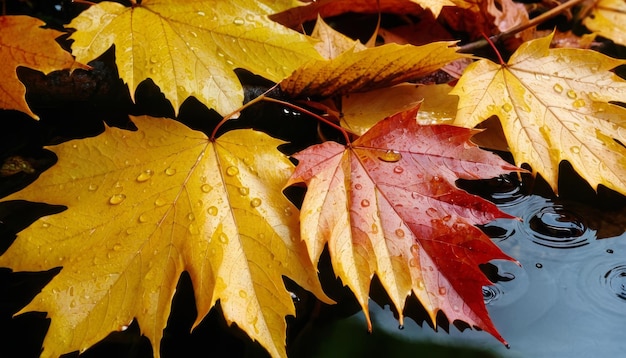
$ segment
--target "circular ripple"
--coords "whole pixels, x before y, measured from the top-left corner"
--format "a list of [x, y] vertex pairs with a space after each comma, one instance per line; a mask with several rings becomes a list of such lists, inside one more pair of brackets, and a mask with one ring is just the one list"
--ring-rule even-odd
[[625, 301], [626, 301], [626, 264], [622, 264], [612, 268], [606, 272], [601, 282], [602, 286], [607, 289], [617, 297]]
[[522, 225], [528, 234], [527, 238], [536, 244], [547, 247], [559, 249], [571, 249], [587, 245], [594, 236], [588, 233], [587, 227], [583, 218], [574, 212], [570, 211], [562, 205], [546, 202], [545, 205], [537, 210], [529, 210], [530, 215], [524, 218], [524, 222]]
[[497, 178], [492, 179], [488, 181], [489, 188], [490, 190], [488, 199], [501, 208], [505, 208], [517, 205], [526, 200], [528, 197], [523, 190], [522, 185], [516, 177], [511, 175], [504, 175]]
[[[626, 260], [606, 260], [610, 254], [605, 254], [590, 258], [580, 274], [574, 274], [572, 279], [577, 279], [581, 300], [579, 304], [605, 314], [609, 317], [615, 314], [623, 315], [626, 310]], [[597, 319], [601, 319], [600, 315]]]
[[493, 263], [498, 269], [497, 275], [499, 279], [492, 285], [482, 287], [483, 299], [486, 305], [492, 307], [500, 307], [507, 306], [515, 302], [527, 293], [529, 286], [529, 280], [528, 276], [523, 268], [511, 262], [506, 261]]

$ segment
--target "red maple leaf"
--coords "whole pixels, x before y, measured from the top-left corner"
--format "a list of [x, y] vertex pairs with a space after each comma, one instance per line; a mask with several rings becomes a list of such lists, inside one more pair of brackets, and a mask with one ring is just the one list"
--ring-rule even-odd
[[473, 130], [447, 125], [422, 126], [415, 121], [417, 107], [382, 120], [349, 146], [327, 141], [293, 155], [300, 161], [288, 184], [304, 182], [308, 187], [301, 211], [301, 233], [313, 261], [317, 263], [325, 245], [328, 245], [334, 271], [353, 292], [363, 308], [369, 323], [367, 306], [369, 289], [373, 274], [377, 275], [398, 311], [402, 312], [407, 297], [413, 292], [429, 314], [433, 322], [438, 311], [443, 311], [451, 322], [460, 320], [486, 331], [505, 344], [489, 317], [483, 301], [482, 286], [492, 284], [479, 268], [480, 264], [496, 259], [514, 260], [499, 249], [476, 225], [486, 223], [497, 218], [511, 218], [491, 203], [457, 188], [454, 183], [459, 178], [468, 179], [489, 178], [520, 169], [507, 163], [492, 153], [480, 149], [468, 141]]

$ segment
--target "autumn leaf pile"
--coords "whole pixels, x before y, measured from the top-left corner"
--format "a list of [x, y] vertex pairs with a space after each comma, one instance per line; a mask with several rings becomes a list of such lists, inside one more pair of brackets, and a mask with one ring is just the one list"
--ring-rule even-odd
[[[244, 91], [234, 69], [244, 69], [277, 84], [283, 102], [307, 114], [311, 108], [323, 113], [317, 120], [341, 131], [342, 142], [325, 140], [289, 157], [278, 149], [284, 142], [254, 129], [234, 129], [217, 136], [219, 126], [209, 136], [172, 119], [132, 115], [136, 132], [107, 126], [101, 135], [49, 146], [59, 161], [27, 187], [4, 198], [66, 206], [65, 212], [41, 217], [22, 231], [0, 259], [0, 266], [21, 272], [63, 268], [21, 312], [40, 311], [52, 318], [41, 356], [52, 357], [77, 350], [83, 351], [136, 319], [157, 357], [179, 276], [188, 271], [194, 288], [199, 323], [218, 302], [228, 324], [235, 324], [275, 357], [286, 357], [286, 316], [296, 313], [282, 277], [291, 279], [326, 304], [330, 304], [317, 274], [320, 258], [327, 249], [334, 273], [353, 293], [367, 317], [370, 285], [376, 275], [402, 320], [405, 301], [417, 298], [434, 323], [440, 310], [451, 321], [459, 320], [487, 332], [505, 344], [484, 307], [481, 287], [491, 283], [478, 266], [496, 259], [511, 260], [477, 226], [499, 218], [511, 218], [491, 203], [457, 188], [455, 180], [490, 178], [517, 171], [525, 163], [557, 192], [559, 163], [567, 160], [594, 189], [601, 185], [626, 195], [626, 110], [618, 103], [626, 98], [626, 82], [611, 71], [626, 62], [603, 55], [571, 33], [542, 33], [531, 27], [520, 32], [514, 29], [530, 22], [526, 7], [512, 1], [472, 0], [315, 1], [305, 4], [288, 1], [248, 0], [224, 1], [146, 0], [128, 6], [106, 1], [89, 6], [68, 24], [71, 55], [54, 41], [62, 32], [42, 28], [43, 22], [27, 16], [0, 16], [0, 109], [22, 111], [36, 120], [16, 71], [20, 65], [45, 72], [83, 68], [114, 45], [117, 71], [133, 97], [140, 83], [150, 79], [171, 103], [176, 114], [189, 96], [231, 120], [243, 106]], [[371, 41], [355, 41], [326, 24], [323, 19], [348, 12], [398, 14], [417, 20], [394, 28], [377, 27]], [[580, 21], [590, 30], [625, 46], [623, 1], [595, 1]], [[477, 42], [482, 34], [507, 37], [503, 51], [513, 53], [506, 63], [464, 54], [447, 27]], [[472, 144], [473, 128], [494, 115], [498, 119], [515, 166]], [[282, 191], [293, 184], [307, 187], [302, 204], [295, 205]], [[559, 41], [578, 44], [577, 48], [550, 47]], [[299, 31], [304, 23], [316, 25], [310, 34]], [[269, 94], [248, 104], [271, 99]]]

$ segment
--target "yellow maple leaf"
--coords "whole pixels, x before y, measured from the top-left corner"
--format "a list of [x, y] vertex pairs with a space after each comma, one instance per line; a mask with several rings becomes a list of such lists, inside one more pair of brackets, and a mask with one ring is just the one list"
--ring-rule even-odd
[[561, 160], [567, 160], [595, 189], [599, 183], [626, 194], [626, 148], [617, 142], [626, 143], [626, 109], [608, 102], [626, 99], [626, 82], [609, 70], [626, 63], [622, 60], [614, 59], [594, 51], [581, 49], [549, 49], [552, 35], [545, 37], [524, 43], [513, 55], [507, 65], [499, 65], [487, 60], [481, 60], [469, 66], [451, 93], [460, 97], [455, 124], [472, 127], [493, 115], [498, 116], [511, 151], [517, 164], [529, 163], [534, 171], [540, 173], [556, 192], [558, 179], [558, 167]]
[[311, 60], [296, 70], [288, 77], [280, 82], [281, 89], [292, 96], [304, 96], [319, 95], [323, 96], [338, 95], [360, 91], [365, 91], [397, 84], [426, 75], [442, 67], [448, 63], [468, 56], [457, 52], [453, 42], [444, 42], [436, 42], [421, 46], [388, 44], [368, 49], [347, 51], [332, 59], [326, 60]]
[[75, 62], [71, 54], [65, 51], [54, 41], [62, 33], [56, 30], [40, 28], [46, 23], [38, 19], [28, 16], [0, 16], [0, 64], [0, 76], [3, 80], [0, 84], [0, 109], [15, 109], [26, 113], [35, 119], [39, 119], [37, 115], [32, 112], [26, 103], [25, 96], [26, 89], [17, 77], [16, 70], [17, 66], [24, 66], [41, 71], [47, 74], [56, 70], [69, 69]]
[[396, 113], [405, 111], [414, 107], [421, 101], [420, 109], [417, 114], [417, 121], [422, 124], [439, 124], [452, 122], [455, 115], [455, 109], [457, 105], [457, 97], [447, 95], [452, 88], [449, 84], [427, 85], [417, 85], [409, 83], [404, 83], [392, 87], [388, 87], [362, 93], [356, 93], [348, 94], [342, 97], [342, 107], [340, 125], [355, 134], [362, 135], [382, 119]]
[[132, 97], [140, 82], [151, 78], [171, 102], [176, 112], [183, 101], [190, 96], [194, 96], [202, 103], [222, 114], [230, 113], [241, 105], [243, 98], [243, 90], [233, 70], [242, 67], [277, 83], [307, 60], [321, 58], [307, 37], [284, 27], [268, 19], [266, 15], [287, 7], [290, 1], [279, 2], [243, 0], [231, 1], [145, 0], [131, 8], [112, 2], [103, 2], [92, 6], [72, 21], [69, 26], [77, 30], [71, 37], [74, 41], [72, 52], [79, 61], [87, 62], [97, 57], [114, 44], [117, 64], [121, 78], [128, 84]]
[[622, 0], [598, 0], [595, 4], [590, 15], [583, 20], [584, 25], [588, 27], [592, 31], [600, 35], [608, 38], [622, 45], [626, 46], [626, 3]]
[[83, 351], [116, 330], [121, 330], [136, 318], [143, 334], [151, 340], [155, 356], [159, 356], [160, 343], [179, 276], [184, 270], [189, 273], [194, 287], [199, 323], [219, 298], [226, 322], [234, 322], [253, 339], [259, 341], [274, 357], [285, 357], [285, 315], [295, 315], [294, 303], [283, 285], [282, 276], [289, 277], [327, 302], [304, 244], [300, 241], [297, 209], [283, 196], [281, 190], [293, 170], [293, 164], [275, 148], [282, 142], [254, 130], [233, 130], [212, 142], [204, 135], [173, 120], [137, 116], [134, 121], [139, 129], [136, 133], [109, 127], [98, 137], [73, 141], [50, 147], [59, 158], [58, 163], [27, 188], [6, 198], [63, 205], [69, 208], [60, 214], [42, 217], [20, 233], [14, 243], [0, 258], [0, 265], [18, 271], [40, 271], [62, 266], [62, 270], [22, 311], [46, 311], [52, 322], [44, 342], [43, 357], [53, 357], [76, 350]]

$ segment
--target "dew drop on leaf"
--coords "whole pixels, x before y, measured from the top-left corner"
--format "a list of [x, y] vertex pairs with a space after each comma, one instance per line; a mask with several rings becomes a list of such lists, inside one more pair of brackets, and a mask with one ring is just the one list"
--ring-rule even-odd
[[208, 184], [205, 184], [201, 185], [201, 191], [205, 193], [209, 193], [211, 191], [212, 187]]
[[143, 214], [138, 217], [138, 222], [140, 223], [144, 223], [148, 221], [148, 219], [146, 215]]
[[109, 204], [113, 205], [117, 205], [123, 202], [126, 198], [127, 197], [123, 194], [115, 194], [111, 196], [109, 200]]
[[88, 187], [88, 190], [91, 191], [96, 191], [98, 189], [98, 185], [94, 184], [90, 184]]
[[416, 267], [415, 268], [419, 267], [419, 263], [417, 259], [413, 258], [412, 257], [409, 261], [409, 265], [412, 267]]
[[240, 17], [236, 17], [233, 21], [233, 24], [240, 26], [245, 24], [245, 20], [244, 19]]
[[246, 187], [240, 187], [238, 190], [241, 195], [246, 196], [249, 194], [249, 189]]
[[113, 251], [120, 251], [122, 247], [122, 245], [118, 243], [117, 245], [116, 243], [113, 247]]
[[137, 182], [145, 182], [149, 180], [153, 175], [154, 173], [152, 170], [148, 169], [146, 170], [145, 170], [138, 175], [136, 179]]
[[216, 216], [218, 212], [218, 211], [217, 207], [213, 206], [212, 206], [207, 209], [208, 214], [212, 216]]
[[45, 228], [49, 228], [50, 226], [50, 224], [46, 222], [44, 222], [43, 224], [42, 222], [42, 227]]
[[387, 151], [383, 153], [378, 156], [378, 159], [385, 162], [397, 162], [402, 158], [402, 154], [400, 152], [393, 150], [387, 150]]
[[222, 233], [220, 233], [218, 239], [222, 244], [227, 244], [229, 240], [228, 241], [228, 236], [226, 234]]
[[393, 173], [400, 174], [405, 170], [400, 166], [396, 166], [393, 171], [395, 172]]
[[262, 204], [262, 200], [258, 198], [254, 198], [250, 201], [250, 205], [254, 208], [258, 207]]
[[200, 16], [205, 16], [206, 15], [203, 11], [199, 11], [196, 13]]
[[291, 207], [286, 207], [284, 210], [284, 212], [285, 216], [289, 216], [288, 217], [293, 215], [293, 211], [292, 211]]
[[404, 230], [403, 230], [399, 228], [395, 230], [395, 232], [396, 236], [400, 238], [404, 238], [405, 234]]
[[415, 244], [410, 247], [410, 249], [411, 253], [415, 255], [418, 255], [419, 253], [419, 246], [416, 244]]
[[567, 97], [571, 99], [573, 99], [577, 98], [577, 95], [575, 91], [570, 89], [570, 90], [567, 91]]
[[360, 204], [361, 204], [362, 207], [369, 207], [370, 205], [370, 204], [369, 200], [365, 199], [363, 199]]
[[176, 174], [176, 169], [170, 167], [165, 170], [165, 174], [169, 176], [171, 176], [175, 174]]
[[509, 103], [504, 103], [506, 104], [502, 105], [502, 109], [506, 112], [510, 112], [513, 108], [513, 106]]
[[161, 198], [157, 198], [155, 201], [155, 206], [160, 207], [165, 205], [166, 203], [166, 201], [165, 200]]
[[580, 152], [580, 148], [577, 146], [572, 146], [570, 149], [570, 151], [574, 154], [579, 154]]
[[557, 93], [560, 94], [563, 92], [563, 87], [559, 84], [558, 83], [553, 86], [553, 90]]
[[229, 176], [234, 176], [238, 174], [239, 172], [238, 168], [234, 166], [229, 166], [226, 170], [226, 174]]
[[445, 295], [447, 291], [445, 287], [439, 287], [438, 292], [441, 295]]
[[585, 106], [586, 104], [586, 102], [582, 99], [578, 99], [572, 103], [572, 106], [575, 108], [580, 108]]
[[189, 213], [187, 216], [187, 219], [190, 221], [194, 221], [195, 219], [195, 215], [193, 213]]
[[356, 185], [355, 183], [355, 189], [359, 190], [362, 189], [362, 185], [357, 183]]
[[239, 292], [239, 296], [242, 298], [247, 298], [247, 292], [243, 290], [240, 290]]

